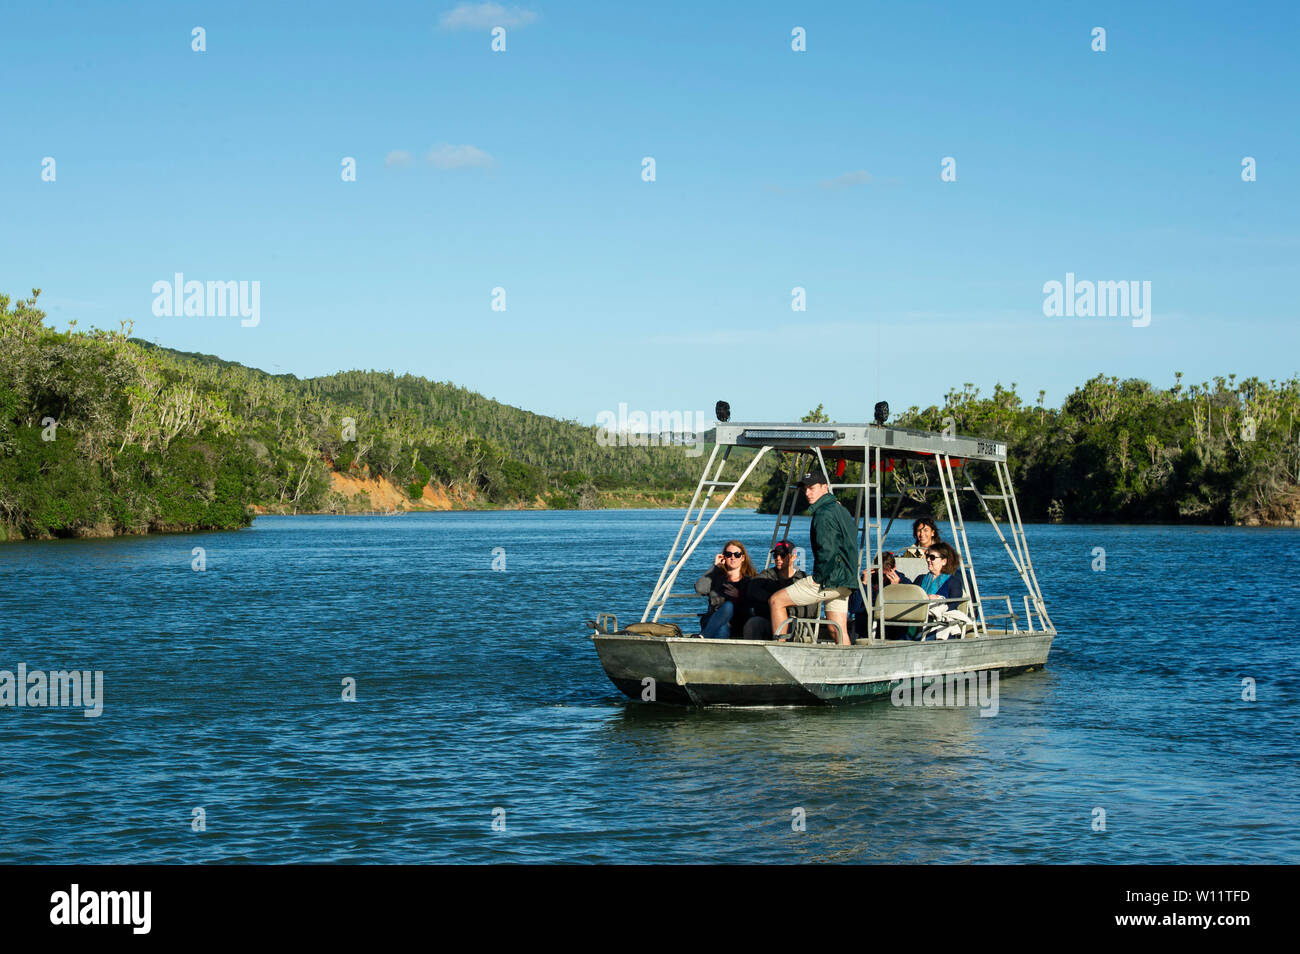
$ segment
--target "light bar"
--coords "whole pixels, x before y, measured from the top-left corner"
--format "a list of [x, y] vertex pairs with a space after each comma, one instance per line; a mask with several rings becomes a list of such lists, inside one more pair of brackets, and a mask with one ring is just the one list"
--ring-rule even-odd
[[741, 439], [764, 440], [822, 440], [831, 441], [836, 440], [844, 435], [834, 430], [779, 430], [745, 429], [741, 435]]

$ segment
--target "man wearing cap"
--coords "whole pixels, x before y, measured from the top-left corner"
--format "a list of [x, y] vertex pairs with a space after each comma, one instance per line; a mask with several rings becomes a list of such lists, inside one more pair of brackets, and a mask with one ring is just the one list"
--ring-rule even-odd
[[813, 605], [825, 600], [826, 614], [839, 645], [849, 645], [848, 622], [848, 597], [856, 586], [856, 547], [857, 530], [854, 519], [831, 493], [827, 476], [818, 468], [804, 475], [800, 482], [810, 506], [811, 524], [811, 546], [814, 557], [813, 573], [774, 593], [769, 600], [772, 631], [777, 633], [788, 618], [791, 606]]
[[[743, 635], [744, 639], [767, 640], [772, 638], [769, 601], [772, 594], [805, 577], [806, 573], [795, 568], [795, 546], [788, 540], [780, 540], [771, 550], [774, 565], [747, 580], [745, 599], [750, 615], [744, 626]], [[802, 618], [813, 618], [816, 614], [816, 606], [793, 607], [792, 615]]]

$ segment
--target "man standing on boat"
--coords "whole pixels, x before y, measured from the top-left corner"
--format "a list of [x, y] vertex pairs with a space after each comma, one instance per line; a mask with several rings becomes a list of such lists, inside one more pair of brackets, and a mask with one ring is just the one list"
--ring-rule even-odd
[[853, 518], [831, 493], [827, 476], [818, 468], [806, 474], [800, 482], [810, 506], [811, 524], [811, 546], [814, 557], [813, 573], [772, 594], [770, 601], [772, 633], [777, 633], [788, 618], [790, 606], [805, 606], [825, 601], [826, 615], [840, 645], [850, 645], [847, 626], [849, 596], [856, 585], [856, 524]]

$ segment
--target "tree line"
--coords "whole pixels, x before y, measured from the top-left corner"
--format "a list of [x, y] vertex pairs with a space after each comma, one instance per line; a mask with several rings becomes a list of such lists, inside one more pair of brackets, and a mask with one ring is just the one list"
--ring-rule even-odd
[[[687, 456], [679, 446], [602, 446], [595, 428], [510, 407], [447, 382], [377, 371], [350, 371], [314, 378], [274, 375], [215, 357], [174, 351], [131, 338], [129, 323], [116, 331], [58, 332], [45, 326], [36, 289], [27, 300], [0, 295], [0, 538], [87, 535], [245, 526], [251, 505], [304, 513], [332, 509], [331, 472], [387, 477], [415, 499], [432, 483], [480, 506], [592, 507], [600, 489], [679, 490], [694, 488], [705, 458]], [[1170, 388], [1099, 375], [1076, 388], [1058, 409], [1023, 401], [1013, 384], [984, 397], [971, 383], [950, 391], [941, 406], [913, 407], [895, 417], [894, 426], [959, 433], [1007, 442], [1021, 512], [1026, 520], [1228, 523], [1294, 523], [1300, 513], [1300, 382], [1228, 377], [1185, 386], [1179, 373]], [[751, 479], [766, 486], [763, 510], [775, 508], [784, 479], [770, 454]], [[821, 407], [803, 419], [825, 420]], [[749, 450], [732, 453], [742, 467]]]
[[694, 485], [701, 463], [678, 447], [601, 446], [596, 429], [512, 408], [455, 385], [381, 371], [352, 371], [311, 379], [272, 374], [207, 355], [178, 352], [132, 338], [128, 322], [116, 331], [58, 332], [45, 326], [36, 289], [28, 300], [0, 296], [0, 536], [45, 537], [245, 526], [252, 504], [299, 513], [332, 509], [331, 472], [386, 477], [417, 499], [431, 483], [479, 506], [592, 507], [600, 489], [678, 489]]
[[[1300, 518], [1300, 379], [1280, 381], [1230, 375], [1197, 384], [1185, 384], [1177, 372], [1170, 388], [1158, 388], [1146, 381], [1099, 374], [1074, 389], [1059, 409], [1045, 407], [1042, 392], [1029, 404], [1011, 387], [996, 385], [992, 395], [982, 396], [973, 383], [947, 392], [942, 406], [912, 407], [895, 417], [894, 426], [961, 434], [1006, 442], [1009, 467], [1023, 519], [1032, 521], [1239, 524], [1295, 524]], [[783, 478], [775, 474], [767, 486], [762, 509], [773, 510], [779, 505]], [[897, 487], [906, 487], [910, 476], [904, 467], [893, 472]], [[982, 492], [997, 492], [990, 479], [979, 486]], [[820, 407], [804, 420], [825, 419]]]

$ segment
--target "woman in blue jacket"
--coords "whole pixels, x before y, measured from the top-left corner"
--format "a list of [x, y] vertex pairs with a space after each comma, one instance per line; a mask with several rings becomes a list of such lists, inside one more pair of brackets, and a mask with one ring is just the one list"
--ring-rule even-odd
[[[940, 540], [927, 547], [925, 551], [928, 572], [913, 582], [922, 588], [931, 600], [944, 602], [947, 608], [956, 608], [964, 597], [964, 589], [960, 567], [960, 560], [952, 546]], [[919, 632], [921, 627], [910, 627], [907, 638], [915, 640], [920, 639]]]
[[934, 600], [945, 600], [949, 606], [956, 606], [964, 597], [964, 590], [960, 568], [960, 561], [952, 545], [939, 541], [926, 548], [925, 556], [928, 572], [913, 582], [918, 585]]

